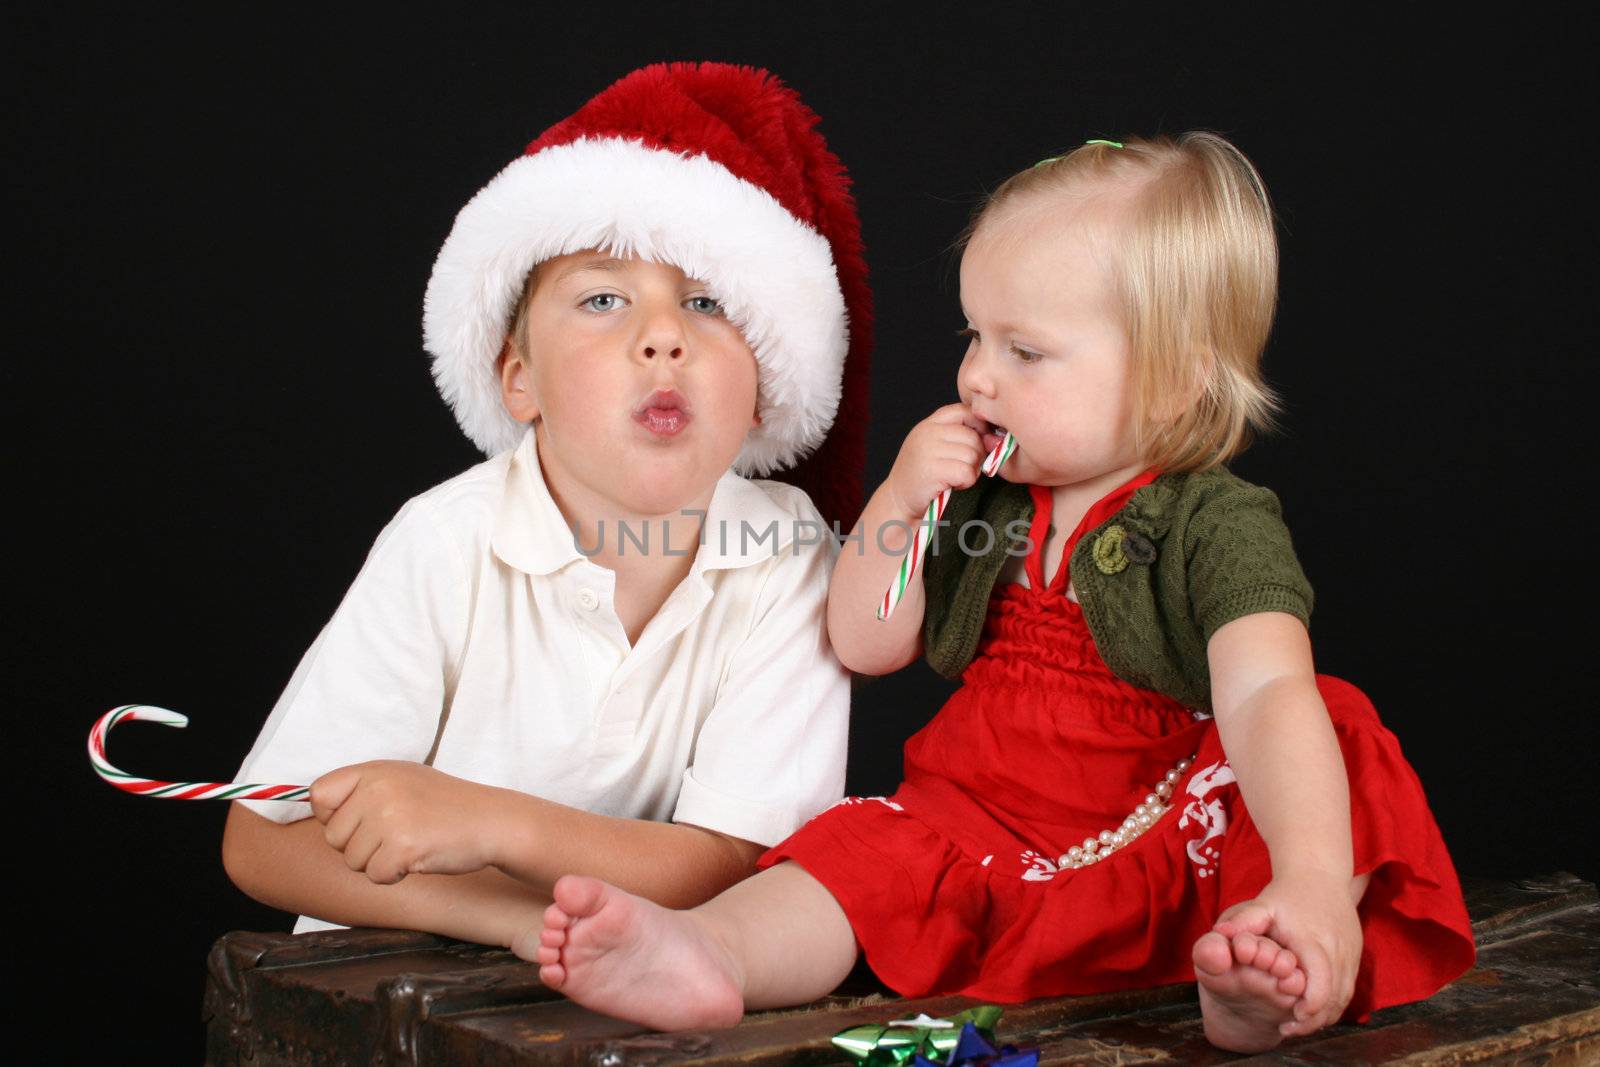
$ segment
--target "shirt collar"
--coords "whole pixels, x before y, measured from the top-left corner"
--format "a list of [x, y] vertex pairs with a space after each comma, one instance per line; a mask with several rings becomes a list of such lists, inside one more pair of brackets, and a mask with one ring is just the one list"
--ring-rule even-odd
[[[536, 435], [530, 428], [511, 455], [505, 491], [496, 519], [491, 543], [494, 554], [508, 565], [534, 575], [548, 575], [587, 558], [578, 550], [571, 528], [550, 494], [538, 460]], [[707, 508], [700, 545], [692, 568], [698, 571], [739, 568], [771, 558], [789, 547], [796, 537], [797, 518], [776, 504], [763, 488], [729, 470], [719, 479]]]
[[510, 566], [533, 575], [548, 575], [585, 558], [577, 548], [572, 530], [550, 494], [538, 460], [536, 435], [530, 427], [511, 455], [505, 491], [495, 522], [491, 543], [494, 554]]
[[729, 470], [719, 480], [709, 503], [695, 564], [696, 570], [733, 569], [772, 559], [795, 540], [800, 519], [777, 504], [764, 488]]

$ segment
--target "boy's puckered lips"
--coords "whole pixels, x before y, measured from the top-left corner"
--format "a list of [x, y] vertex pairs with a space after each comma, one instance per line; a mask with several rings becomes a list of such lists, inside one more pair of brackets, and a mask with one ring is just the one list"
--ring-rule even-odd
[[666, 437], [675, 436], [688, 426], [693, 416], [686, 399], [675, 390], [665, 389], [653, 392], [633, 412], [633, 419], [655, 435]]

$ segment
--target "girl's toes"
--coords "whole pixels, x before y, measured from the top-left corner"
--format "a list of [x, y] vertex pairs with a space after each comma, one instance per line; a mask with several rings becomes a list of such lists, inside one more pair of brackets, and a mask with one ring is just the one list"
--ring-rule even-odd
[[1212, 975], [1220, 975], [1226, 972], [1234, 963], [1231, 944], [1226, 938], [1215, 932], [1208, 932], [1198, 939], [1192, 949], [1192, 958], [1196, 969]]
[[1279, 979], [1277, 986], [1279, 992], [1289, 996], [1300, 997], [1304, 994], [1307, 982], [1305, 972], [1297, 967], [1286, 976]]
[[1312, 1003], [1311, 999], [1305, 995], [1301, 995], [1294, 1005], [1293, 1010], [1294, 1021], [1297, 1025], [1297, 1032], [1308, 1033], [1317, 1028], [1316, 1020], [1322, 1009], [1321, 997], [1317, 1003]]
[[541, 945], [545, 947], [558, 949], [565, 944], [567, 937], [566, 927], [556, 928], [547, 927], [542, 930], [540, 937]]
[[1280, 979], [1286, 978], [1298, 968], [1297, 960], [1292, 951], [1281, 947], [1268, 969], [1269, 973]]
[[1255, 935], [1248, 932], [1239, 932], [1232, 937], [1231, 945], [1234, 958], [1239, 964], [1249, 966], [1253, 965], [1260, 948], [1261, 940]]

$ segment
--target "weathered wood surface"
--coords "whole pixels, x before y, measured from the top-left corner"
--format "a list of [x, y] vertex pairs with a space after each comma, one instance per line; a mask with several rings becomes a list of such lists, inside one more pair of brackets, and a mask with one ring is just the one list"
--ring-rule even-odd
[[[393, 931], [358, 930], [305, 935], [234, 933], [220, 939], [211, 952], [204, 1012], [208, 1027], [208, 1062], [215, 1067], [394, 1064], [555, 1065], [562, 1067], [798, 1067], [845, 1062], [828, 1040], [844, 1027], [916, 1014], [948, 1014], [976, 1002], [952, 997], [899, 1001], [859, 975], [836, 994], [804, 1010], [755, 1014], [734, 1030], [660, 1035], [586, 1011], [540, 987], [532, 968], [505, 952], [431, 936]], [[1041, 1064], [1207, 1064], [1229, 1062], [1258, 1065], [1367, 1064], [1600, 1064], [1600, 903], [1595, 886], [1564, 874], [1513, 882], [1468, 882], [1467, 898], [1479, 947], [1478, 967], [1426, 1002], [1381, 1011], [1366, 1026], [1339, 1026], [1249, 1059], [1218, 1052], [1204, 1040], [1192, 984], [1089, 997], [1043, 1000], [1008, 1007], [997, 1032], [1002, 1041], [1041, 1048]]]

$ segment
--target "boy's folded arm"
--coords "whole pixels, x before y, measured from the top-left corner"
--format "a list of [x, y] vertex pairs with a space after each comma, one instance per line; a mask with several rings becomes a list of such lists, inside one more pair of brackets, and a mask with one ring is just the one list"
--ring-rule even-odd
[[690, 906], [709, 898], [749, 874], [761, 847], [708, 829], [595, 814], [515, 790], [468, 781], [413, 762], [376, 761], [332, 771], [312, 784], [312, 806], [323, 844], [371, 883], [398, 884], [432, 873], [466, 878], [493, 866], [547, 899], [557, 878], [569, 873], [591, 874], [670, 906]]
[[509, 946], [514, 935], [538, 924], [556, 878], [569, 873], [591, 874], [668, 906], [686, 907], [703, 902], [750, 874], [763, 846], [700, 827], [598, 815], [511, 790], [485, 789], [484, 801], [494, 798], [493, 811], [474, 831], [490, 832], [497, 842], [494, 866], [462, 874], [410, 874], [394, 884], [380, 884], [347, 864], [346, 856], [327, 843], [324, 824], [313, 818], [280, 825], [237, 803], [231, 807], [223, 842], [223, 863], [231, 879], [245, 893], [270, 906], [346, 925], [416, 929], [482, 943]]
[[413, 875], [394, 885], [379, 885], [347, 866], [343, 856], [324, 841], [322, 824], [313, 818], [280, 825], [235, 802], [230, 809], [222, 847], [224, 867], [236, 886], [263, 904], [347, 925], [415, 929], [477, 942], [509, 947], [512, 937], [539, 921], [550, 897], [492, 867], [464, 875]]
[[526, 794], [509, 793], [504, 843], [495, 859], [497, 868], [546, 896], [557, 879], [564, 874], [582, 874], [599, 878], [668, 907], [685, 908], [700, 904], [753, 873], [756, 858], [765, 850], [762, 845], [694, 825], [599, 815]]

